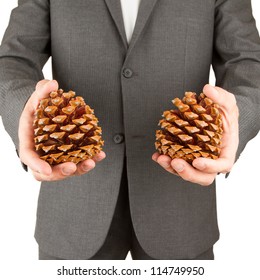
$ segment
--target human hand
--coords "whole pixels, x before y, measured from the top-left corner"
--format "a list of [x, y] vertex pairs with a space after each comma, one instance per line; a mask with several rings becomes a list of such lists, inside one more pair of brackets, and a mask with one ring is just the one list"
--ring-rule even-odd
[[191, 165], [181, 159], [172, 159], [168, 156], [164, 155], [159, 155], [159, 153], [153, 153], [152, 159], [164, 168], [168, 172], [178, 175], [187, 181], [205, 186], [210, 185], [214, 180], [218, 173], [229, 173], [234, 163], [239, 142], [238, 131], [239, 131], [238, 122], [239, 111], [236, 102], [235, 96], [231, 93], [221, 88], [209, 85], [205, 85], [203, 89], [204, 94], [210, 98], [221, 107], [219, 109], [221, 113], [223, 122], [223, 135], [221, 147], [221, 152], [219, 157], [217, 160], [202, 158], [198, 158], [193, 161]]
[[52, 181], [61, 180], [69, 177], [75, 175], [81, 175], [87, 173], [95, 167], [96, 163], [104, 159], [106, 155], [103, 151], [96, 155], [91, 159], [86, 160], [76, 165], [75, 163], [70, 162], [62, 163], [52, 167], [46, 162], [40, 159], [39, 155], [36, 152], [34, 146], [34, 133], [33, 126], [34, 114], [40, 100], [47, 97], [50, 92], [58, 90], [58, 84], [55, 80], [51, 81], [46, 80], [42, 80], [37, 84], [34, 92], [29, 99], [26, 104], [20, 118], [19, 125], [18, 136], [19, 134], [19, 155], [22, 162], [28, 166], [36, 180], [41, 181]]

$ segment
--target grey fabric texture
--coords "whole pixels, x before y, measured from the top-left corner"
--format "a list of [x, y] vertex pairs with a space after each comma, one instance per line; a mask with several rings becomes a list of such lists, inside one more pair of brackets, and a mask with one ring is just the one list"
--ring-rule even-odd
[[[219, 238], [217, 221], [215, 184], [207, 188], [187, 182], [165, 171], [150, 159], [154, 151], [155, 131], [162, 112], [170, 108], [173, 97], [181, 97], [186, 90], [200, 92], [209, 79], [210, 64], [215, 69], [217, 85], [235, 93], [240, 111], [240, 140], [237, 159], [247, 143], [259, 132], [260, 62], [260, 41], [252, 14], [250, 1], [240, 0], [142, 0], [131, 42], [127, 45], [119, 1], [111, 0], [22, 0], [14, 11], [0, 49], [0, 113], [6, 128], [18, 148], [17, 132], [19, 116], [36, 83], [43, 77], [42, 68], [49, 56], [53, 58], [53, 76], [64, 90], [72, 89], [85, 98], [86, 102], [93, 107], [103, 129], [107, 158], [88, 174], [63, 181], [42, 184], [39, 197], [35, 237], [41, 249], [50, 255], [68, 259], [87, 259], [94, 255], [102, 245], [109, 229], [118, 195], [124, 157], [126, 153], [131, 214], [137, 238], [147, 254], [156, 259], [192, 259], [209, 249]], [[125, 142], [117, 145], [113, 140], [113, 136], [119, 133], [125, 134]], [[125, 68], [132, 70], [132, 75], [127, 77], [123, 75]]]

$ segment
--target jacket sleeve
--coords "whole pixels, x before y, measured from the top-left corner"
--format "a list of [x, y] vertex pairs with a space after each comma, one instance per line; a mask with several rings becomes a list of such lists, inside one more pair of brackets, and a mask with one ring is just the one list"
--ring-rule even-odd
[[17, 150], [19, 145], [18, 136], [18, 126], [20, 116], [26, 102], [34, 90], [37, 82], [43, 78], [42, 69], [50, 55], [50, 31], [49, 8], [49, 1], [45, 0], [19, 0], [18, 7], [13, 10], [11, 15], [9, 24], [2, 41], [0, 49], [0, 113], [6, 130], [11, 137]]
[[216, 84], [232, 93], [236, 96], [237, 104], [239, 108], [239, 145], [236, 158], [238, 158], [249, 140], [256, 136], [260, 127], [260, 46], [260, 39], [252, 13], [251, 0], [216, 0], [215, 13], [215, 27], [214, 40], [213, 63], [213, 67], [216, 77]]

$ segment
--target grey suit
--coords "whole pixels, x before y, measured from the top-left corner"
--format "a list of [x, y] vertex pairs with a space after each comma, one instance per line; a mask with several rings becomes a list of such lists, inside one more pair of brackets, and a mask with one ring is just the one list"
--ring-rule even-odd
[[[240, 111], [240, 141], [237, 156], [241, 153], [247, 142], [259, 132], [260, 62], [260, 41], [252, 15], [250, 0], [142, 0], [132, 40], [128, 48], [124, 29], [119, 0], [20, 0], [18, 8], [14, 10], [0, 50], [0, 111], [7, 130], [18, 148], [17, 130], [19, 116], [27, 99], [33, 91], [37, 81], [43, 78], [41, 70], [48, 57], [52, 56], [54, 78], [58, 80], [64, 90], [72, 89], [85, 98], [87, 103], [93, 107], [103, 129], [107, 158], [88, 174], [63, 181], [42, 184], [38, 205], [36, 239], [43, 250], [54, 256], [73, 259], [85, 259], [95, 254], [104, 241], [112, 218], [118, 193], [125, 153], [127, 160], [131, 213], [136, 234], [141, 245], [150, 256], [158, 259], [193, 258], [211, 247], [219, 239], [216, 210], [215, 184], [207, 188], [189, 183], [163, 170], [150, 159], [154, 149], [154, 134], [163, 111], [171, 106], [171, 100], [189, 90], [199, 92], [208, 81], [210, 65], [214, 67], [218, 85], [235, 94]], [[124, 134], [125, 142], [116, 141], [118, 134]]]

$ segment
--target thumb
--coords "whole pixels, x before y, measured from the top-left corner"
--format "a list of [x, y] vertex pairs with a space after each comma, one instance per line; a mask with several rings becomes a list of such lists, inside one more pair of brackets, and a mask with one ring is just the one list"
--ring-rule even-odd
[[40, 89], [42, 87], [51, 80], [45, 79], [42, 80], [40, 80], [36, 85], [35, 89], [36, 91]]
[[208, 85], [205, 85], [203, 89], [203, 93], [208, 97], [214, 101], [212, 102], [222, 105], [226, 103], [225, 98], [226, 100], [226, 93], [228, 92], [223, 89], [207, 84]]
[[208, 84], [206, 85], [205, 85], [203, 89], [203, 93], [208, 97], [213, 100], [213, 102], [217, 104], [223, 109], [227, 111], [232, 111], [236, 105], [236, 100], [235, 96], [231, 93], [227, 91], [222, 88], [215, 86], [215, 87]]
[[31, 102], [34, 111], [37, 107], [39, 103], [39, 101], [47, 97], [49, 97], [48, 96], [50, 92], [58, 90], [59, 86], [57, 81], [55, 80], [50, 80], [52, 81], [46, 80], [42, 80], [37, 83], [37, 84], [34, 92], [31, 97], [32, 98]]

